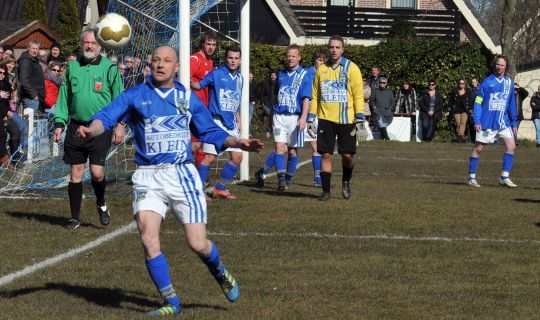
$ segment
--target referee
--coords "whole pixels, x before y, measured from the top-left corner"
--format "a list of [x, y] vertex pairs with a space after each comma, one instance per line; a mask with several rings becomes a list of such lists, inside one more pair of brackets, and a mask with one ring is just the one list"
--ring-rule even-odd
[[[81, 126], [86, 126], [89, 119], [96, 113], [105, 107], [118, 95], [123, 91], [123, 85], [117, 65], [100, 55], [101, 47], [96, 41], [95, 30], [84, 30], [81, 35], [82, 56], [69, 63], [60, 90], [54, 114], [55, 127], [54, 136], [55, 141], [60, 141], [62, 133], [67, 123], [66, 135], [64, 145], [64, 163], [71, 165], [70, 178], [68, 192], [71, 214], [71, 218], [64, 227], [75, 230], [80, 227], [80, 211], [83, 192], [82, 182], [85, 164], [89, 160], [92, 186], [95, 194], [98, 214], [102, 225], [108, 225], [110, 221], [110, 213], [105, 202], [105, 194], [106, 184], [104, 167], [107, 153], [110, 147], [113, 133], [109, 131], [92, 139], [82, 141], [76, 137], [76, 131]], [[123, 139], [125, 125], [117, 125], [114, 134], [114, 141], [120, 143]]]
[[312, 102], [308, 118], [308, 133], [314, 136], [314, 119], [318, 116], [317, 141], [317, 150], [322, 155], [321, 164], [321, 176], [323, 193], [318, 200], [325, 201], [331, 199], [330, 190], [332, 170], [332, 157], [337, 136], [338, 152], [342, 158], [343, 173], [342, 178], [342, 194], [344, 199], [349, 199], [351, 195], [350, 182], [354, 166], [353, 157], [356, 152], [356, 142], [355, 133], [359, 130], [364, 130], [364, 106], [362, 77], [358, 66], [349, 60], [343, 57], [344, 41], [341, 36], [335, 35], [330, 37], [328, 45], [329, 53], [329, 61], [317, 69], [313, 83]]

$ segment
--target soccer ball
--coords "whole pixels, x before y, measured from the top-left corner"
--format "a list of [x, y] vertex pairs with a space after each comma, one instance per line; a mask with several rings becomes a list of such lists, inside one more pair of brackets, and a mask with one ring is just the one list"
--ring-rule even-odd
[[100, 44], [102, 46], [112, 50], [119, 49], [128, 44], [131, 38], [132, 32], [131, 26], [126, 18], [116, 13], [108, 13], [99, 18], [96, 24], [96, 28], [97, 40]]

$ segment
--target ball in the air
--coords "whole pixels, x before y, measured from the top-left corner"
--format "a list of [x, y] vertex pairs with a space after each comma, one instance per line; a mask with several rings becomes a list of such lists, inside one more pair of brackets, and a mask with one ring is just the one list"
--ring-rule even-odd
[[132, 31], [131, 27], [127, 19], [121, 15], [114, 13], [108, 13], [99, 18], [96, 24], [97, 41], [99, 42], [101, 46], [111, 49], [118, 49], [127, 45], [131, 39]]

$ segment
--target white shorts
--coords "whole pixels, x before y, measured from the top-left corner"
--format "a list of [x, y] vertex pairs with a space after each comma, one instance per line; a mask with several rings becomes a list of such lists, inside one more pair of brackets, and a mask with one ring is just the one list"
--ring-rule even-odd
[[[240, 138], [240, 133], [238, 128], [236, 127], [233, 129], [227, 129], [222, 123], [220, 119], [216, 118], [214, 118], [214, 122], [220, 127], [224, 130], [230, 135], [237, 138]], [[215, 155], [222, 154], [217, 152], [215, 145], [211, 144], [204, 143], [202, 147], [203, 152]], [[241, 152], [243, 151], [239, 148], [228, 148], [224, 151], [237, 152]]]
[[304, 141], [304, 131], [298, 131], [298, 123], [299, 115], [295, 114], [273, 114], [273, 123], [274, 141], [277, 142], [286, 143], [290, 147], [296, 148], [303, 147]]
[[[316, 138], [313, 138], [308, 134], [307, 129], [307, 124], [306, 127], [304, 130], [304, 141], [306, 142], [317, 141], [317, 136], [314, 137]], [[318, 118], [315, 118], [314, 122], [313, 122], [315, 129], [315, 133], [317, 132], [318, 126]]]
[[153, 211], [159, 214], [165, 219], [167, 209], [170, 208], [180, 223], [184, 224], [195, 223], [207, 223], [207, 208], [201, 180], [197, 171], [194, 165], [190, 164], [149, 166], [140, 166], [135, 172], [132, 177], [133, 187], [133, 195], [132, 204], [134, 214], [144, 210]]
[[513, 139], [514, 138], [513, 131], [509, 128], [504, 128], [506, 129], [496, 130], [489, 129], [485, 130], [482, 130], [479, 134], [477, 131], [476, 136], [476, 142], [478, 142], [488, 144], [494, 143], [496, 139], [501, 138], [509, 138]]

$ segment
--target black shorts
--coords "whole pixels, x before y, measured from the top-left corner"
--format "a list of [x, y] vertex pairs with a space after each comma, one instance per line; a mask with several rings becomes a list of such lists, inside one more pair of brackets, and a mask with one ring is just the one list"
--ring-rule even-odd
[[319, 154], [327, 153], [334, 154], [336, 138], [337, 135], [338, 149], [338, 153], [342, 154], [343, 153], [356, 154], [356, 135], [351, 135], [351, 133], [355, 128], [355, 124], [338, 124], [327, 120], [319, 119], [318, 121], [317, 144], [317, 150]]
[[105, 132], [99, 136], [94, 138], [82, 140], [76, 137], [76, 130], [84, 123], [69, 122], [67, 129], [64, 144], [64, 154], [63, 159], [66, 164], [74, 165], [79, 164], [85, 164], [88, 158], [90, 164], [104, 166], [105, 164], [107, 154], [111, 145], [112, 131]]

